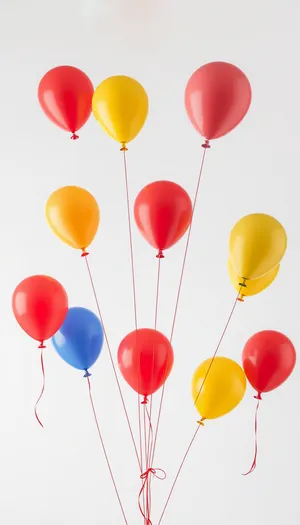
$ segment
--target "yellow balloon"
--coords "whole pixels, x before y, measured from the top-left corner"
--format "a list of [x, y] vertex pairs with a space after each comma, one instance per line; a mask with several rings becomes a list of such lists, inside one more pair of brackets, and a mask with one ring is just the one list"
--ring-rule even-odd
[[[246, 377], [242, 368], [234, 361], [225, 357], [215, 357], [211, 365], [212, 358], [205, 361], [196, 369], [192, 381], [192, 394], [195, 405], [203, 420], [208, 419], [214, 419], [223, 416], [235, 408], [240, 403], [244, 396], [246, 389]], [[202, 391], [201, 388], [204, 380]]]
[[263, 276], [276, 267], [280, 262], [285, 252], [287, 245], [287, 238], [286, 233], [282, 225], [274, 218], [266, 214], [258, 213], [254, 213], [246, 216], [239, 220], [231, 231], [229, 246], [230, 259], [235, 270], [238, 275], [245, 279], [255, 279]]
[[240, 300], [242, 300], [244, 296], [251, 296], [257, 294], [261, 292], [269, 286], [275, 279], [279, 271], [280, 265], [279, 264], [269, 272], [263, 276], [259, 278], [252, 280], [247, 280], [244, 286], [241, 287], [241, 283], [243, 286], [243, 280], [236, 272], [229, 258], [228, 261], [228, 271], [231, 282], [236, 290], [240, 292]]
[[47, 201], [45, 210], [47, 222], [52, 230], [63, 242], [76, 249], [80, 249], [84, 251], [92, 242], [97, 232], [100, 220], [100, 211], [97, 203], [94, 197], [86, 190], [76, 186], [66, 186], [57, 190], [51, 194]]
[[93, 114], [106, 133], [124, 147], [138, 135], [146, 120], [148, 112], [148, 96], [142, 85], [134, 79], [126, 76], [113, 76], [103, 81], [96, 89], [93, 96], [92, 103]]

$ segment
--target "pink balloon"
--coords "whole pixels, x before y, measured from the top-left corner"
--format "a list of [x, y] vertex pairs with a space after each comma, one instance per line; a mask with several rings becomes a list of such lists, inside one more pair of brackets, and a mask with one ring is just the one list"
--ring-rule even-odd
[[225, 62], [212, 62], [203, 66], [194, 72], [187, 84], [185, 92], [185, 104], [188, 117], [195, 128], [205, 139], [209, 140], [219, 138], [225, 135], [235, 128], [241, 121], [247, 113], [251, 103], [252, 94], [250, 82], [244, 73], [240, 69], [233, 65]]

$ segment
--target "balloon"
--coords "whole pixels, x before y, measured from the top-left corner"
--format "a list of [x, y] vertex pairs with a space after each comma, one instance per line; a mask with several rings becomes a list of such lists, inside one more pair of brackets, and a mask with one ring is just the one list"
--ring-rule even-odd
[[59, 66], [48, 71], [40, 81], [38, 89], [38, 96], [39, 102], [46, 116], [56, 125], [66, 131], [72, 132], [72, 139], [76, 139], [79, 137], [74, 133], [83, 126], [91, 115], [92, 107], [92, 98], [94, 90], [93, 86], [88, 76], [79, 69], [71, 66]]
[[107, 134], [116, 141], [122, 144], [122, 148], [126, 148], [126, 144], [134, 139], [142, 129], [146, 120], [148, 113], [148, 97], [142, 85], [134, 79], [126, 76], [113, 76], [103, 81], [95, 90], [92, 102], [93, 113], [96, 119]]
[[280, 386], [289, 377], [293, 370], [296, 362], [296, 351], [291, 341], [283, 334], [279, 332], [271, 330], [267, 330], [256, 333], [248, 340], [243, 350], [242, 356], [243, 366], [246, 375], [249, 382], [258, 393], [260, 398], [260, 393], [268, 392]]
[[152, 246], [159, 250], [158, 256], [162, 257], [162, 250], [168, 249], [181, 239], [190, 225], [192, 217], [192, 203], [190, 198], [186, 191], [176, 183], [169, 181], [158, 181], [148, 185], [142, 189], [135, 200], [134, 209], [134, 214], [136, 223], [142, 235], [149, 243]]
[[13, 293], [12, 302], [12, 306], [15, 317], [20, 326], [29, 336], [38, 341], [43, 345], [44, 341], [52, 337], [60, 327], [66, 317], [68, 309], [68, 298], [66, 292], [60, 283], [56, 280], [50, 277], [43, 275], [35, 275], [27, 278], [20, 282]]
[[65, 362], [77, 369], [87, 371], [97, 360], [101, 352], [103, 344], [103, 330], [100, 321], [96, 315], [89, 310], [81, 307], [74, 307], [69, 309], [64, 322], [56, 334], [52, 337], [52, 342], [56, 351]]
[[280, 265], [279, 264], [266, 274], [259, 278], [252, 280], [247, 280], [245, 287], [243, 283], [243, 280], [236, 272], [229, 258], [228, 260], [228, 271], [231, 282], [236, 290], [239, 292], [240, 290], [240, 295], [239, 300], [243, 300], [243, 296], [251, 296], [259, 293], [266, 289], [275, 279], [279, 271]]
[[121, 373], [126, 382], [137, 392], [145, 397], [154, 393], [164, 384], [170, 373], [172, 368], [174, 359], [172, 346], [168, 339], [159, 331], [151, 329], [139, 329], [128, 334], [121, 342], [118, 351], [118, 362]]
[[185, 92], [185, 105], [188, 116], [192, 124], [199, 133], [208, 140], [220, 138], [228, 133], [236, 127], [242, 120], [245, 116], [250, 106], [252, 97], [251, 88], [249, 81], [245, 75], [240, 69], [233, 65], [225, 62], [211, 62], [201, 67], [193, 73], [187, 84]]
[[235, 270], [238, 275], [245, 279], [255, 279], [263, 276], [275, 268], [280, 262], [285, 252], [287, 245], [287, 238], [285, 230], [279, 222], [274, 218], [266, 214], [259, 213], [255, 213], [246, 216], [239, 220], [231, 231], [229, 245], [230, 259]]
[[[192, 394], [196, 407], [203, 419], [214, 419], [222, 416], [228, 413], [232, 410], [240, 403], [244, 396], [246, 389], [246, 378], [243, 369], [234, 361], [225, 357], [215, 357], [212, 364], [212, 358], [205, 361], [196, 369], [192, 381]], [[203, 381], [205, 385], [202, 387]]]
[[48, 199], [46, 205], [46, 218], [49, 225], [52, 230], [63, 242], [76, 249], [80, 249], [84, 252], [87, 247], [91, 244], [97, 232], [100, 220], [100, 211], [97, 203], [94, 197], [85, 189], [75, 186], [65, 186], [52, 193]]

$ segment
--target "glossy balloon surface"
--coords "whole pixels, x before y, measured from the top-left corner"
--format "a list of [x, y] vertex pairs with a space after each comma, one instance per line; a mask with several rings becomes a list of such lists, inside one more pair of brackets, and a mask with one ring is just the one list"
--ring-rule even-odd
[[134, 206], [134, 215], [137, 226], [143, 236], [151, 245], [159, 250], [164, 250], [169, 248], [181, 239], [190, 225], [192, 216], [192, 203], [190, 198], [186, 191], [179, 185], [170, 181], [156, 181], [143, 188], [136, 198]]
[[121, 342], [118, 351], [118, 362], [120, 370], [124, 378], [131, 387], [137, 392], [144, 396], [148, 396], [156, 391], [163, 385], [170, 373], [172, 368], [174, 359], [172, 346], [169, 341], [161, 332], [151, 329], [139, 329], [128, 334]]
[[248, 380], [255, 390], [259, 393], [268, 392], [278, 387], [285, 382], [292, 372], [296, 363], [296, 351], [292, 343], [288, 337], [281, 333], [273, 330], [266, 330], [254, 334], [247, 342], [243, 350], [242, 358], [244, 370]]
[[87, 370], [95, 363], [99, 356], [103, 345], [103, 330], [99, 318], [92, 312], [86, 308], [78, 307], [71, 307], [68, 312], [64, 322], [57, 333], [53, 336], [52, 341], [54, 348], [63, 360], [75, 368], [82, 370]]
[[13, 295], [12, 302], [13, 311], [17, 321], [21, 327], [29, 336], [38, 341], [42, 342], [52, 337], [60, 327], [66, 317], [68, 309], [68, 298], [66, 292], [60, 283], [51, 277], [43, 275], [34, 275], [23, 280], [16, 288]]
[[204, 137], [209, 140], [219, 138], [227, 134], [239, 124], [246, 114], [250, 106], [252, 96], [250, 83], [245, 74], [238, 68], [230, 63], [222, 62], [211, 62], [201, 67], [193, 73], [187, 84], [185, 94], [185, 105], [188, 116], [195, 129]]
[[84, 125], [90, 116], [92, 111], [92, 99], [94, 91], [93, 85], [87, 75], [78, 68], [71, 66], [58, 66], [47, 72], [41, 80], [38, 89], [38, 98], [43, 111], [52, 122], [64, 130], [74, 133]]

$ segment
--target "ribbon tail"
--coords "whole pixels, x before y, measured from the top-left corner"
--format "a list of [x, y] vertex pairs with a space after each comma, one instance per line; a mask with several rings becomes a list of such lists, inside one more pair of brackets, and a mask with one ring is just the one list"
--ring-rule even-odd
[[246, 476], [252, 473], [256, 468], [257, 461], [258, 447], [258, 414], [260, 403], [261, 398], [258, 400], [255, 412], [255, 422], [254, 426], [255, 436], [255, 442], [254, 457], [253, 462], [248, 472], [247, 472], [241, 475]]
[[152, 524], [148, 516], [146, 516], [145, 511], [144, 511], [142, 506], [141, 499], [143, 492], [144, 492], [147, 481], [147, 477], [145, 477], [141, 488], [139, 493], [138, 500], [138, 504], [140, 512], [144, 519], [145, 523], [145, 524], [149, 525], [153, 525]]
[[40, 357], [41, 367], [43, 382], [41, 392], [36, 402], [35, 407], [35, 416], [38, 422], [43, 429], [44, 427], [38, 415], [37, 411], [38, 405], [40, 401], [43, 396], [45, 388], [45, 373], [43, 355], [43, 348], [41, 348], [41, 353]]

